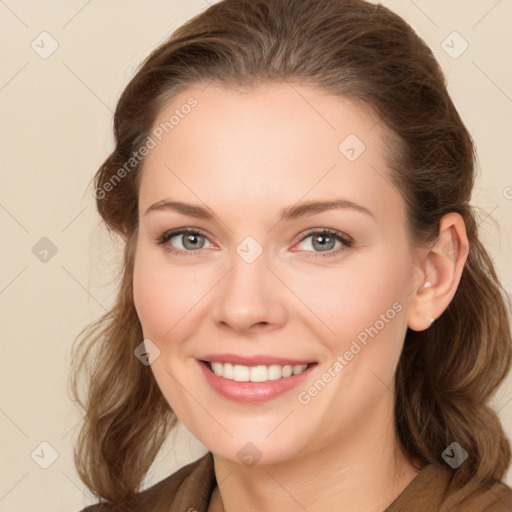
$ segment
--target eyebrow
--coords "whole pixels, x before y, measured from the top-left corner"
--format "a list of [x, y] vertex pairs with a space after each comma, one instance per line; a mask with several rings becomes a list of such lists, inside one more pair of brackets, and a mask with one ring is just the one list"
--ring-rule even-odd
[[[365, 207], [347, 199], [335, 199], [337, 200], [311, 201], [303, 202], [284, 208], [280, 211], [279, 221], [287, 221], [333, 209], [351, 209], [368, 215], [375, 219], [375, 217], [371, 211]], [[196, 218], [208, 219], [212, 219], [216, 216], [209, 208], [182, 202], [164, 199], [152, 205], [146, 210], [145, 214], [155, 211], [164, 211], [168, 210], [173, 211]]]

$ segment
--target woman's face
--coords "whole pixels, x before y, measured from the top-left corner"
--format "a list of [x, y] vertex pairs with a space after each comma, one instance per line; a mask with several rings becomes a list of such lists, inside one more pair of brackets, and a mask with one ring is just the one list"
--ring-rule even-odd
[[134, 270], [134, 300], [149, 352], [155, 344], [160, 353], [150, 366], [165, 397], [181, 421], [212, 453], [234, 461], [270, 463], [294, 459], [314, 451], [338, 449], [356, 436], [379, 436], [379, 425], [389, 425], [393, 408], [395, 372], [408, 323], [407, 311], [420, 277], [406, 237], [403, 199], [391, 185], [384, 158], [387, 148], [381, 138], [383, 129], [377, 120], [349, 101], [303, 85], [271, 84], [244, 93], [215, 86], [189, 88], [174, 98], [156, 120], [140, 184], [139, 227]]

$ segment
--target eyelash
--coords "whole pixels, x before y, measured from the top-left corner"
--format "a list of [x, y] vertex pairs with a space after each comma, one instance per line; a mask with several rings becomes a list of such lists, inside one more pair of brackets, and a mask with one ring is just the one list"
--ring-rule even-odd
[[[297, 243], [301, 243], [312, 235], [326, 235], [334, 238], [342, 243], [342, 246], [336, 249], [327, 251], [300, 251], [308, 254], [307, 258], [322, 258], [338, 256], [342, 252], [354, 245], [353, 239], [335, 230], [327, 229], [313, 230], [308, 231]], [[197, 228], [182, 228], [174, 230], [168, 231], [162, 234], [157, 240], [157, 244], [163, 246], [164, 251], [182, 256], [190, 256], [194, 253], [200, 253], [204, 249], [192, 250], [186, 250], [180, 249], [166, 245], [166, 242], [175, 236], [187, 234], [198, 234], [208, 239], [207, 235], [201, 230]]]

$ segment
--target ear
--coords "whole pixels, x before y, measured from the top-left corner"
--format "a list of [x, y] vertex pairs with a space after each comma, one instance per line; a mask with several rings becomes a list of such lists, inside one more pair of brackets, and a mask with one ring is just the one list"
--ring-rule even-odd
[[427, 249], [418, 258], [415, 274], [415, 283], [420, 283], [419, 288], [413, 291], [413, 297], [408, 312], [408, 327], [416, 331], [426, 330], [444, 311], [448, 306], [456, 293], [469, 251], [469, 247], [464, 220], [460, 214], [451, 212], [442, 217], [440, 221], [439, 235], [435, 245]]

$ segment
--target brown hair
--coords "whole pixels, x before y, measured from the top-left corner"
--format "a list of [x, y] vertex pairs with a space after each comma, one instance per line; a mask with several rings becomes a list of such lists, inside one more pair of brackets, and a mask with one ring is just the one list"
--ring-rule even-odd
[[[132, 352], [144, 339], [132, 297], [132, 276], [138, 220], [138, 187], [143, 159], [111, 187], [105, 186], [147, 138], [162, 107], [178, 92], [192, 85], [211, 82], [232, 87], [250, 87], [274, 81], [307, 84], [353, 100], [373, 110], [396, 140], [388, 156], [392, 181], [406, 200], [409, 239], [417, 246], [436, 242], [440, 218], [448, 212], [458, 212], [465, 221], [470, 250], [457, 292], [447, 309], [428, 331], [408, 331], [396, 375], [396, 423], [401, 444], [409, 456], [422, 462], [444, 464], [440, 454], [455, 440], [468, 452], [468, 459], [454, 472], [461, 486], [502, 479], [511, 459], [510, 447], [497, 416], [487, 403], [508, 372], [511, 360], [511, 334], [507, 314], [511, 305], [496, 275], [492, 262], [478, 238], [476, 210], [469, 204], [475, 176], [474, 144], [447, 92], [444, 76], [430, 49], [401, 18], [384, 7], [359, 0], [222, 0], [183, 25], [148, 56], [119, 99], [114, 118], [115, 149], [95, 175], [97, 207], [109, 229], [121, 235], [126, 243], [119, 294], [112, 310], [80, 333], [72, 382], [74, 396], [86, 412], [74, 458], [81, 478], [96, 495], [117, 504], [135, 495], [175, 420], [148, 366], [142, 365]], [[88, 368], [86, 399], [79, 399], [79, 377]]]

